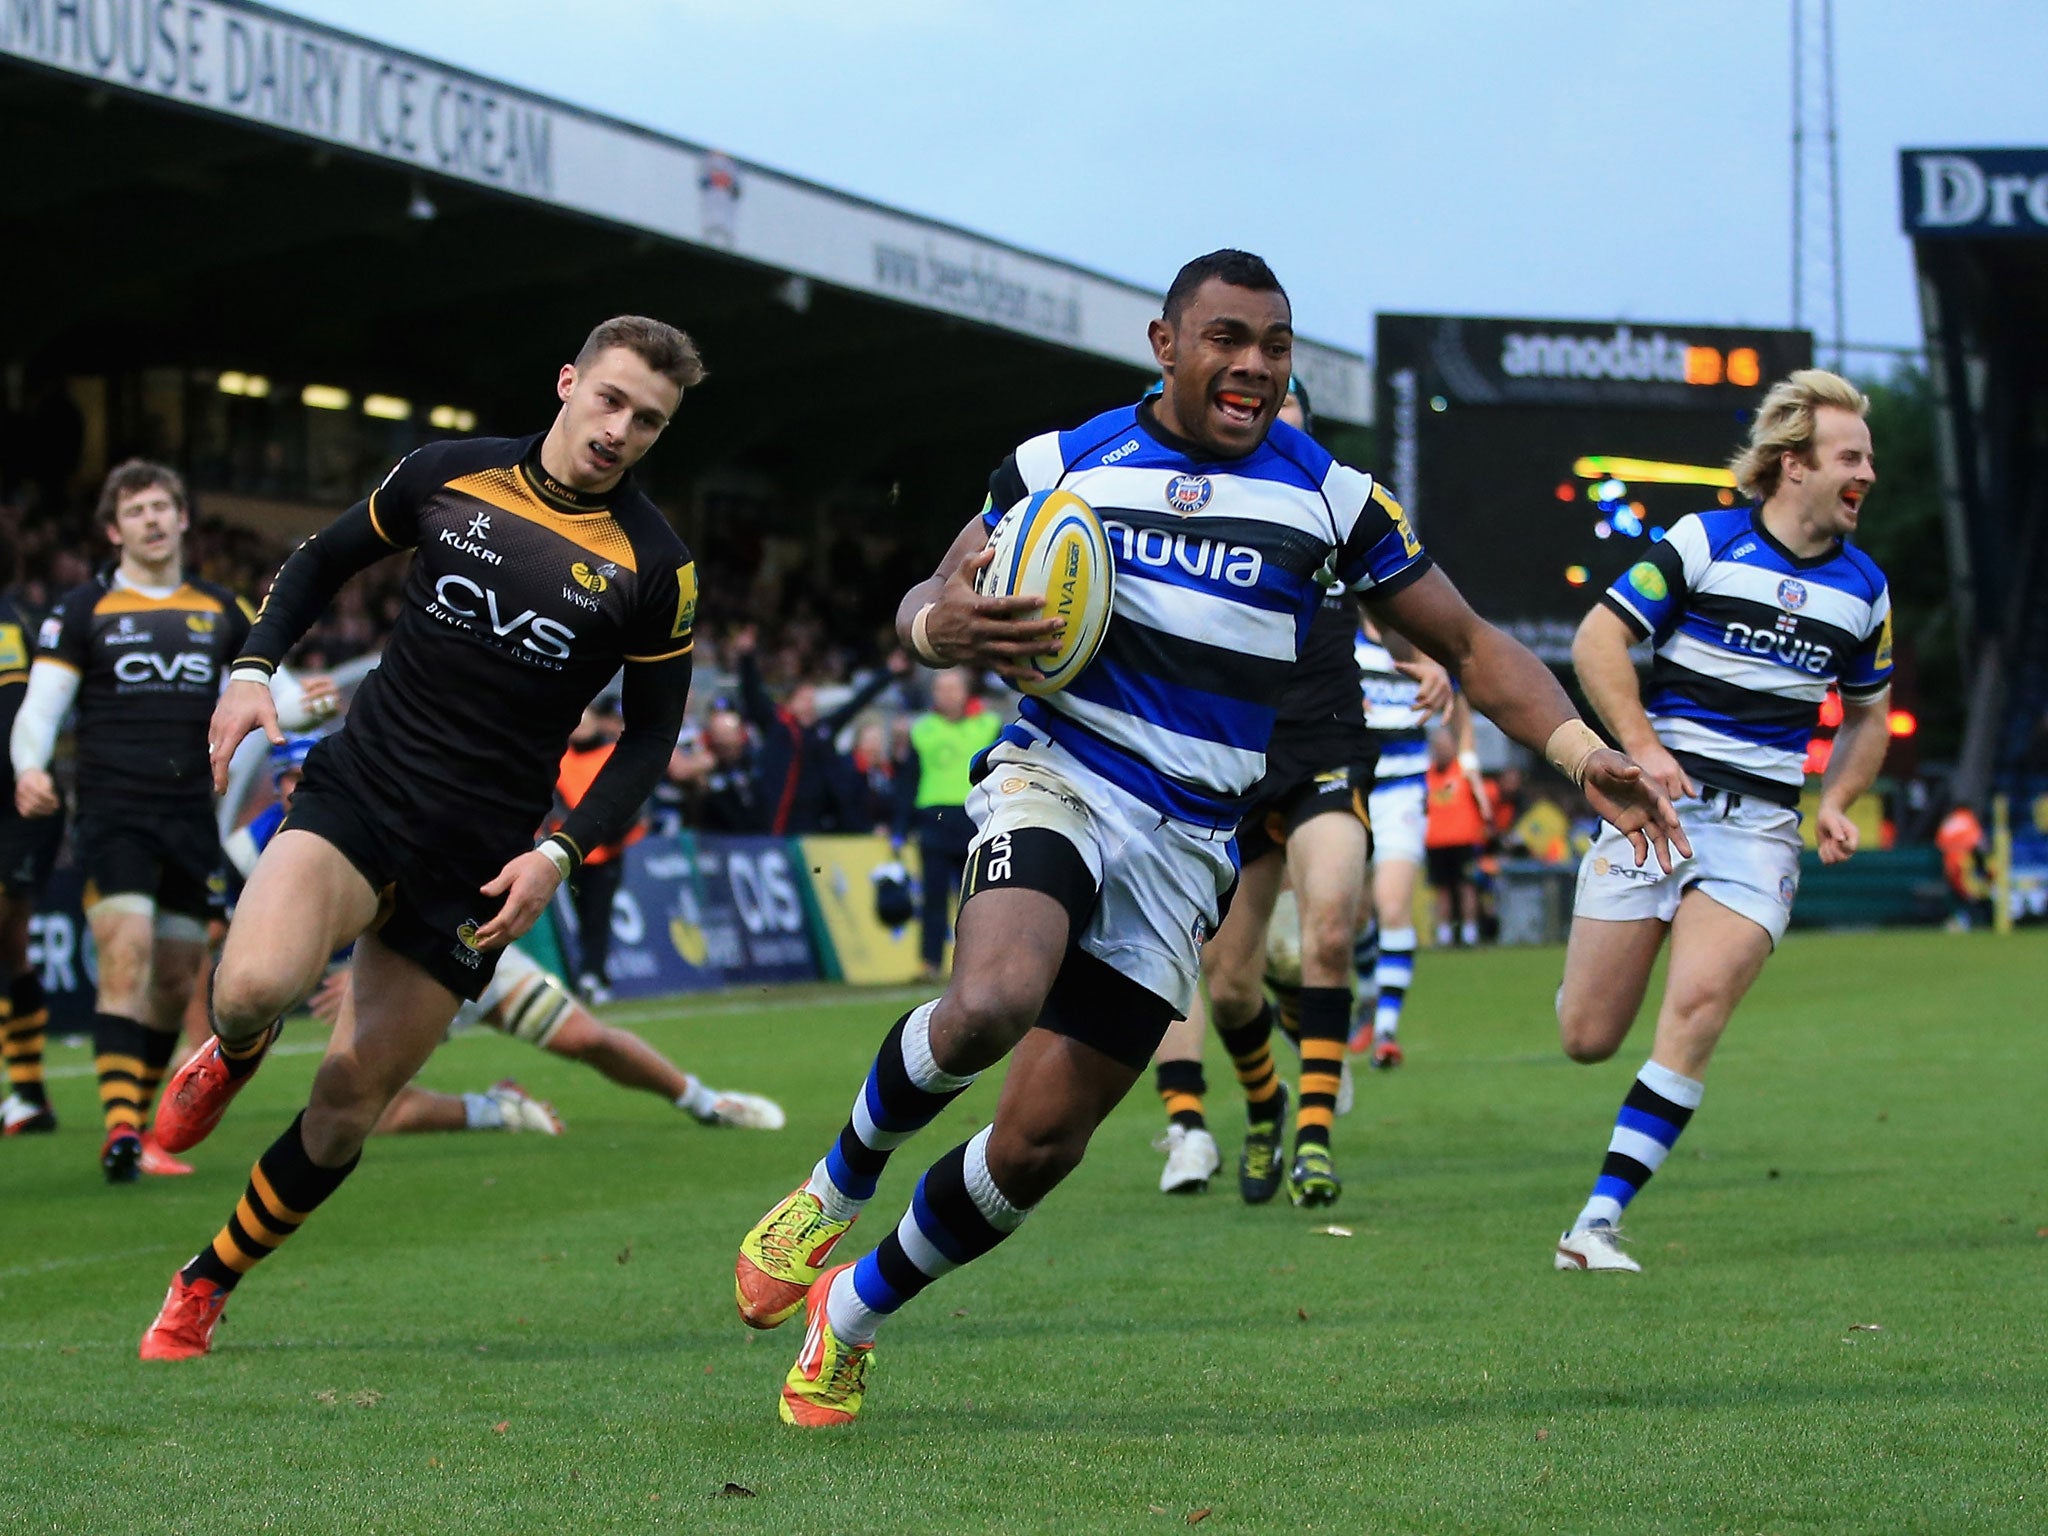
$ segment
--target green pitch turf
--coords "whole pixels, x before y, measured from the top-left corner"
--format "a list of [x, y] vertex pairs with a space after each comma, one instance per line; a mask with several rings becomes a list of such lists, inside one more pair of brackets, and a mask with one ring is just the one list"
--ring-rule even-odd
[[[238, 1197], [249, 1163], [303, 1101], [318, 1032], [299, 1024], [183, 1179], [104, 1187], [85, 1053], [53, 1050], [62, 1133], [0, 1146], [0, 1530], [77, 1532], [534, 1532], [719, 1530], [787, 1533], [1208, 1530], [1751, 1532], [2038, 1531], [2048, 1527], [2048, 1184], [2040, 1136], [2048, 1051], [2048, 936], [1794, 936], [1734, 1025], [1693, 1128], [1631, 1215], [1643, 1276], [1554, 1274], [1550, 1244], [1584, 1197], [1644, 1039], [1597, 1069], [1564, 1063], [1548, 1016], [1557, 952], [1423, 955], [1399, 1073], [1362, 1076], [1336, 1143], [1347, 1192], [1331, 1213], [1244, 1208], [1224, 1181], [1199, 1198], [1156, 1194], [1158, 1103], [1145, 1087], [1099, 1133], [1088, 1163], [1001, 1252], [938, 1285], [882, 1334], [865, 1419], [850, 1431], [804, 1434], [777, 1423], [774, 1392], [799, 1340], [738, 1325], [729, 1288], [736, 1239], [822, 1152], [903, 994], [764, 994], [612, 1011], [714, 1083], [775, 1093], [792, 1113], [785, 1133], [712, 1132], [515, 1042], [474, 1034], [443, 1049], [425, 1081], [458, 1090], [514, 1073], [563, 1110], [569, 1136], [448, 1135], [375, 1141], [358, 1175], [232, 1301], [210, 1360], [145, 1367], [134, 1352], [173, 1268], [209, 1237]], [[899, 1157], [853, 1250], [880, 1239], [925, 1163], [979, 1126], [994, 1101], [984, 1084]], [[1211, 1050], [1212, 1118], [1232, 1159], [1238, 1120], [1228, 1065]]]

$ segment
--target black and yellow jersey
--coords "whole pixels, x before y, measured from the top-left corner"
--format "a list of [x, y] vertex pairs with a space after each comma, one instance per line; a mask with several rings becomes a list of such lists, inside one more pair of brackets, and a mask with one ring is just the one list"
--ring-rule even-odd
[[77, 674], [75, 749], [77, 793], [82, 812], [212, 804], [206, 735], [225, 669], [247, 639], [252, 615], [246, 604], [227, 588], [189, 578], [166, 595], [154, 596], [115, 580], [111, 567], [60, 598], [40, 628], [35, 660], [64, 666]]
[[[394, 550], [413, 549], [401, 609], [379, 667], [361, 684], [333, 749], [338, 763], [397, 815], [536, 829], [551, 806], [557, 763], [583, 708], [624, 666], [630, 729], [636, 682], [659, 668], [678, 723], [686, 696], [696, 597], [696, 569], [684, 544], [629, 476], [604, 497], [587, 497], [551, 479], [539, 463], [539, 438], [458, 440], [424, 447], [401, 462], [372, 496], [300, 547], [281, 571], [249, 640], [246, 660], [271, 668], [319, 614], [347, 574]], [[603, 798], [570, 837], [581, 849], [595, 846], [592, 818], [612, 819]], [[662, 761], [674, 745], [674, 726], [663, 724]], [[643, 724], [671, 711], [647, 707], [641, 693]]]
[[9, 734], [24, 697], [36, 623], [13, 595], [0, 595], [0, 741]]

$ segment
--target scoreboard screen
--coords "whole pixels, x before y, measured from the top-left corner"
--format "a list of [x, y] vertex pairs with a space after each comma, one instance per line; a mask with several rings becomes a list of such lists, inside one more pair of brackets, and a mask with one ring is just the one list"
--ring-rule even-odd
[[1602, 589], [1683, 514], [1733, 504], [1739, 499], [1726, 464], [1745, 439], [1752, 413], [1770, 384], [1812, 361], [1809, 333], [1669, 324], [1384, 315], [1377, 318], [1376, 372], [1379, 476], [1410, 513], [1419, 536], [1478, 611], [1556, 664], [1568, 660], [1572, 633]]

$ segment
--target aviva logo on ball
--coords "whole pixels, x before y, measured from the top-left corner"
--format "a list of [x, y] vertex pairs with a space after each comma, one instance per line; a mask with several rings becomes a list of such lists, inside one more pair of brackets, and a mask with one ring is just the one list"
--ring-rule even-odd
[[1019, 684], [1023, 691], [1036, 695], [1055, 693], [1066, 687], [1092, 662], [1106, 631], [1114, 603], [1115, 563], [1102, 524], [1090, 505], [1072, 492], [1056, 490], [1037, 493], [1006, 512], [989, 538], [995, 556], [979, 575], [976, 588], [985, 595], [1042, 594], [1047, 616], [1065, 619], [1067, 627], [1056, 649], [1033, 659], [1043, 678]]

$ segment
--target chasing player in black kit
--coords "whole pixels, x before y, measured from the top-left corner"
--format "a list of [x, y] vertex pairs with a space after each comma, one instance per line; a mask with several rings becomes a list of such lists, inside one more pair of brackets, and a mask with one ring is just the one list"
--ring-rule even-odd
[[[1247, 1131], [1239, 1162], [1240, 1194], [1249, 1203], [1265, 1203], [1276, 1194], [1285, 1171], [1290, 1198], [1296, 1206], [1327, 1206], [1342, 1193], [1329, 1142], [1339, 1097], [1350, 1005], [1349, 964], [1370, 850], [1365, 794], [1378, 748], [1365, 725], [1353, 645], [1359, 609], [1350, 592], [1326, 591], [1302, 642], [1299, 659], [1280, 696], [1264, 776], [1252, 790], [1237, 836], [1241, 875], [1233, 905], [1200, 956], [1211, 1021], [1229, 1053], [1247, 1099]], [[1301, 985], [1297, 995], [1301, 1072], [1292, 1167], [1282, 1161], [1288, 1096], [1273, 1067], [1270, 1045], [1275, 1016], [1264, 990], [1269, 926], [1283, 879], [1295, 889], [1301, 924]], [[1199, 1082], [1200, 1039], [1177, 1042], [1187, 1058], [1159, 1061], [1162, 1097], [1171, 1076]], [[1310, 424], [1304, 390], [1291, 379], [1279, 416], [1305, 432]], [[1448, 687], [1441, 668], [1425, 659], [1415, 669]]]
[[[8, 1136], [54, 1132], [58, 1121], [47, 1099], [42, 1060], [47, 1013], [40, 971], [28, 962], [30, 921], [55, 860], [62, 833], [61, 816], [25, 817], [18, 813], [11, 792], [0, 800], [0, 988], [0, 1053], [4, 1055], [9, 1090], [0, 1105], [0, 1132]], [[0, 594], [0, 739], [9, 734], [25, 693], [36, 620], [13, 596]], [[13, 542], [0, 534], [0, 586], [12, 587], [17, 573]]]
[[99, 504], [99, 525], [118, 557], [105, 570], [61, 597], [42, 626], [26, 692], [9, 731], [16, 806], [24, 818], [56, 818], [61, 806], [48, 768], [60, 725], [76, 701], [76, 817], [73, 836], [86, 879], [84, 906], [97, 954], [95, 1062], [106, 1133], [99, 1160], [110, 1183], [130, 1182], [144, 1172], [185, 1173], [191, 1170], [146, 1145], [143, 1129], [155, 1091], [178, 1045], [180, 1024], [206, 955], [208, 918], [218, 913], [225, 877], [207, 758], [207, 727], [227, 665], [249, 634], [250, 612], [234, 593], [185, 573], [182, 546], [190, 515], [182, 479], [167, 466], [135, 460], [108, 473]]
[[[278, 1015], [315, 986], [331, 952], [354, 940], [352, 997], [338, 1019], [306, 1109], [256, 1163], [243, 1198], [215, 1239], [178, 1273], [139, 1353], [148, 1360], [205, 1355], [229, 1291], [342, 1183], [386, 1104], [433, 1052], [460, 1002], [484, 991], [503, 945], [529, 929], [586, 849], [618, 838], [653, 788], [674, 748], [687, 701], [697, 578], [689, 552], [627, 473], [654, 443], [704, 369], [688, 336], [660, 322], [630, 315], [600, 324], [557, 380], [561, 409], [545, 436], [441, 443], [414, 452], [372, 493], [284, 563], [214, 717], [210, 745], [218, 775], [239, 741], [259, 726], [281, 741], [263, 681], [350, 574], [397, 549], [413, 549], [403, 608], [381, 664], [356, 693], [345, 728], [311, 753], [293, 809], [253, 872], [215, 977], [215, 1036], [172, 1081], [156, 1131], [174, 1151], [206, 1136], [276, 1035]], [[610, 759], [561, 829], [535, 848], [531, 839], [551, 803], [556, 766], [583, 708], [623, 666], [624, 730]]]

